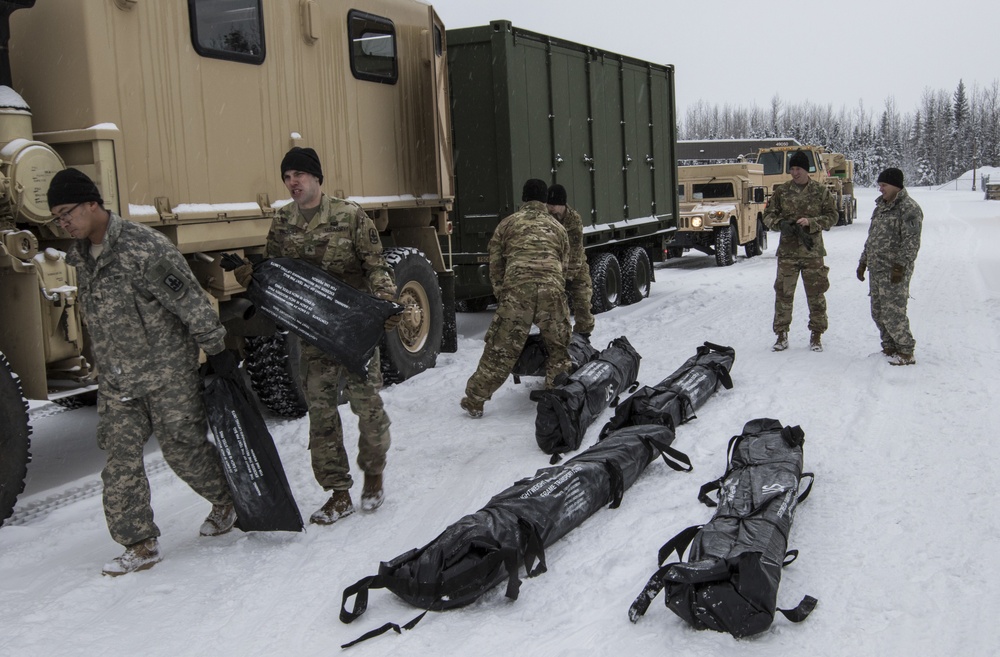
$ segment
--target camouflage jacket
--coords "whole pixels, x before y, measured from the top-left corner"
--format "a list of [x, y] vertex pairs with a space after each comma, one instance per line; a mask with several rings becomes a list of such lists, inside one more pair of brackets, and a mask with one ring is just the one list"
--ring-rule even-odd
[[172, 378], [172, 372], [196, 367], [199, 346], [211, 355], [224, 349], [225, 330], [207, 296], [200, 286], [183, 256], [164, 235], [145, 225], [125, 220], [111, 212], [102, 254], [95, 260], [91, 254], [89, 240], [76, 240], [66, 260], [77, 269], [80, 307], [91, 337], [91, 345], [99, 374], [101, 391], [119, 398], [146, 396]]
[[909, 195], [905, 189], [901, 189], [895, 198], [890, 202], [885, 201], [881, 196], [876, 199], [876, 206], [872, 216], [867, 239], [860, 259], [871, 271], [889, 271], [894, 264], [900, 264], [911, 271], [919, 249], [923, 217], [921, 208]]
[[838, 213], [835, 202], [829, 190], [822, 184], [810, 179], [805, 186], [800, 187], [793, 181], [789, 181], [775, 188], [763, 216], [763, 221], [769, 229], [780, 230], [780, 224], [784, 219], [793, 221], [802, 217], [809, 219], [808, 232], [813, 241], [812, 249], [808, 249], [793, 232], [782, 231], [776, 254], [778, 258], [797, 258], [820, 257], [827, 255], [823, 242], [823, 231], [833, 226], [838, 221]]
[[583, 231], [581, 215], [574, 209], [567, 205], [565, 213], [560, 222], [566, 230], [569, 242], [569, 264], [565, 274], [567, 280], [575, 280], [583, 266], [588, 266], [583, 245]]
[[287, 257], [300, 259], [321, 268], [329, 274], [359, 290], [377, 295], [395, 295], [396, 291], [392, 270], [385, 260], [379, 234], [373, 222], [359, 205], [353, 202], [323, 195], [318, 213], [308, 223], [294, 202], [287, 204], [277, 212], [267, 237], [266, 252], [269, 257]]
[[490, 266], [490, 276], [495, 296], [499, 297], [504, 287], [527, 283], [549, 283], [560, 288], [565, 286], [565, 272], [569, 266], [569, 243], [567, 233], [561, 224], [547, 212], [546, 205], [535, 200], [524, 204], [514, 213], [503, 219], [497, 227], [489, 242]]

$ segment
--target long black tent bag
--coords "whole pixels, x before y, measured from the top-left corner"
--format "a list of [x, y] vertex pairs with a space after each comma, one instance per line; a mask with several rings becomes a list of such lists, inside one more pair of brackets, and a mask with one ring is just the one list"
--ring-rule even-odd
[[339, 280], [317, 267], [298, 259], [280, 257], [267, 259], [254, 266], [252, 281], [246, 292], [256, 308], [280, 326], [293, 332], [310, 344], [324, 351], [352, 372], [361, 376], [366, 376], [367, 365], [384, 334], [384, 323], [389, 317], [404, 311], [403, 306], [362, 292]]
[[[530, 333], [520, 355], [511, 372], [516, 383], [520, 383], [520, 376], [542, 377], [546, 376], [546, 365], [548, 358], [548, 349], [540, 333]], [[592, 346], [588, 339], [579, 334], [573, 333], [567, 349], [571, 364], [570, 372], [574, 372], [584, 364], [593, 360], [599, 356], [600, 352]]]
[[224, 473], [230, 488], [240, 528], [245, 531], [302, 531], [303, 523], [299, 510], [291, 492], [286, 476], [272, 438], [260, 413], [243, 381], [219, 375], [205, 385], [204, 396], [208, 420], [221, 458]]
[[531, 391], [530, 398], [537, 403], [536, 428], [536, 442], [545, 453], [554, 455], [553, 461], [557, 461], [560, 454], [578, 449], [586, 431], [598, 415], [616, 401], [621, 392], [636, 383], [641, 357], [623, 335], [612, 341], [609, 346], [601, 352], [598, 358], [587, 363], [571, 374], [563, 384], [550, 389]]
[[[386, 588], [410, 604], [421, 609], [439, 611], [468, 605], [506, 580], [506, 597], [516, 600], [520, 586], [519, 570], [522, 565], [528, 578], [546, 572], [544, 550], [605, 505], [619, 507], [623, 494], [658, 455], [675, 470], [691, 470], [688, 457], [670, 447], [675, 435], [669, 428], [660, 426], [638, 426], [619, 431], [561, 465], [539, 470], [533, 477], [519, 481], [494, 497], [479, 512], [461, 518], [428, 544], [380, 564], [377, 575], [366, 577], [344, 590], [340, 620], [345, 623], [353, 622], [367, 610], [369, 589]], [[388, 624], [361, 637], [359, 641], [399, 627]], [[353, 595], [354, 603], [350, 612], [346, 606]], [[405, 627], [414, 626], [419, 617]]]
[[[717, 489], [719, 499], [714, 517], [707, 525], [688, 528], [666, 543], [659, 551], [658, 562], [661, 566], [629, 609], [629, 618], [635, 623], [652, 601], [665, 588], [665, 605], [697, 629], [725, 631], [738, 638], [754, 635], [769, 629], [777, 610], [795, 623], [804, 620], [817, 604], [816, 599], [806, 595], [795, 609], [776, 609], [781, 570], [797, 558], [797, 551], [785, 551], [796, 506], [808, 496], [814, 477], [811, 473], [802, 473], [804, 434], [800, 427], [784, 427], [774, 419], [756, 419], [745, 424], [743, 433], [730, 441], [728, 469], [722, 477], [702, 487], [698, 498], [710, 506], [716, 506], [707, 493]], [[680, 559], [689, 545], [688, 561], [663, 564], [675, 551]]]
[[664, 424], [674, 429], [696, 417], [695, 413], [721, 386], [730, 390], [733, 385], [730, 374], [735, 358], [735, 349], [706, 342], [680, 368], [654, 386], [643, 386], [616, 407], [614, 416], [601, 430], [602, 436], [622, 427], [637, 424]]

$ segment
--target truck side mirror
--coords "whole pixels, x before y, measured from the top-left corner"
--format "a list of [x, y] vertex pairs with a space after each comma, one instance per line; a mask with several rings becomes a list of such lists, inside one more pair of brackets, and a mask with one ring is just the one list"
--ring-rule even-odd
[[765, 189], [762, 187], [755, 187], [753, 193], [754, 203], [763, 203], [765, 200]]

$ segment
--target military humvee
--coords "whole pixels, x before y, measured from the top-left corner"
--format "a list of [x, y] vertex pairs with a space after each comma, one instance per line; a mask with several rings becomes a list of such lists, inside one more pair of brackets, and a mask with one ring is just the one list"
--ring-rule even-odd
[[678, 193], [680, 213], [678, 229], [665, 244], [668, 256], [675, 257], [682, 255], [684, 250], [692, 248], [715, 257], [718, 266], [734, 265], [738, 246], [743, 245], [748, 258], [760, 255], [767, 247], [767, 232], [762, 220], [766, 197], [762, 165], [749, 163], [682, 166], [678, 168]]
[[792, 179], [788, 169], [788, 161], [795, 152], [802, 151], [810, 161], [808, 173], [810, 178], [827, 186], [835, 199], [839, 216], [837, 225], [851, 224], [856, 216], [857, 202], [853, 194], [853, 162], [840, 153], [829, 153], [824, 147], [809, 145], [762, 148], [757, 154], [757, 162], [763, 165], [765, 182], [769, 192], [779, 185]]

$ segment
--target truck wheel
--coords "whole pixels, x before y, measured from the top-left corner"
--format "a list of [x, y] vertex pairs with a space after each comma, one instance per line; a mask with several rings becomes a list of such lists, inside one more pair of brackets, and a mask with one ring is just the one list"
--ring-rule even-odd
[[745, 251], [747, 259], [761, 255], [767, 247], [767, 233], [762, 221], [757, 219], [757, 232], [756, 237], [745, 245]]
[[738, 242], [738, 236], [734, 225], [729, 226], [716, 229], [715, 234], [715, 252], [716, 262], [718, 266], [729, 266], [735, 263], [736, 257], [736, 250]]
[[835, 226], [843, 226], [848, 223], [847, 218], [847, 214], [846, 210], [844, 211], [838, 211], [838, 220]]
[[605, 252], [596, 255], [590, 267], [593, 288], [592, 303], [592, 311], [595, 314], [608, 311], [620, 305], [622, 277], [619, 263], [614, 254]]
[[297, 336], [286, 332], [278, 332], [268, 336], [248, 336], [245, 341], [245, 368], [250, 378], [251, 386], [262, 404], [274, 414], [281, 417], [298, 418], [306, 414], [307, 408], [299, 377], [299, 344]]
[[380, 353], [383, 378], [385, 383], [396, 383], [401, 382], [435, 365], [442, 344], [443, 316], [442, 297], [436, 274], [430, 262], [421, 251], [409, 247], [385, 249], [385, 260], [393, 267], [397, 290], [397, 302], [407, 307], [408, 311], [395, 331], [386, 334], [382, 340]]
[[628, 305], [636, 303], [649, 296], [650, 292], [652, 276], [652, 269], [649, 257], [645, 249], [637, 246], [627, 249], [622, 260], [622, 275], [623, 279], [622, 294], [622, 305]]
[[30, 461], [30, 437], [31, 431], [28, 421], [28, 405], [23, 395], [19, 379], [2, 353], [0, 353], [0, 429], [0, 525], [12, 515], [17, 496], [24, 490], [27, 465]]
[[857, 215], [857, 199], [852, 196], [850, 204], [850, 212], [848, 220], [848, 224], [852, 224]]

